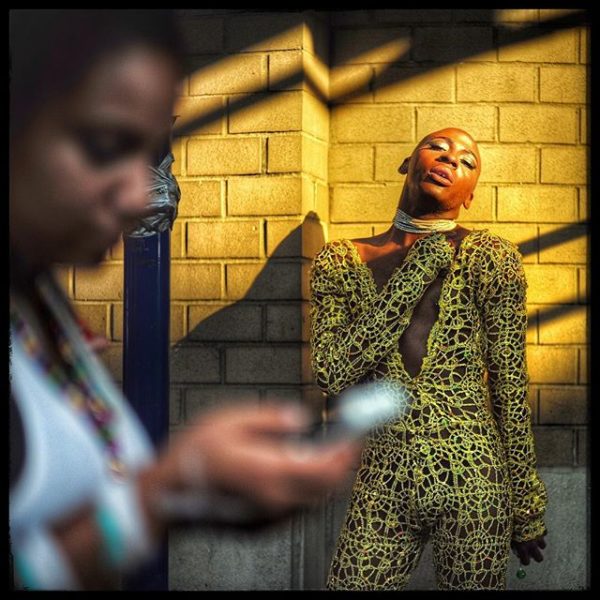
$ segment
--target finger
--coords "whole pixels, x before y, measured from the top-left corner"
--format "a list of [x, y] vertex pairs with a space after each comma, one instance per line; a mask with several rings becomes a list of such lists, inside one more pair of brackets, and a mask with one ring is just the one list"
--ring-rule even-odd
[[517, 549], [519, 559], [521, 563], [522, 564], [526, 566], [529, 565], [530, 561], [529, 553], [525, 547], [521, 545]]
[[536, 546], [530, 550], [530, 553], [533, 559], [537, 562], [542, 562], [543, 560], [543, 555], [540, 549]]

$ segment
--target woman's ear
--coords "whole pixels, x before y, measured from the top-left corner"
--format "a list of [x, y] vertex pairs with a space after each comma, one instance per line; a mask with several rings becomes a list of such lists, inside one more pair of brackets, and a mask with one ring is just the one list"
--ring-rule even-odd
[[398, 173], [405, 175], [408, 173], [408, 168], [410, 157], [406, 157], [398, 169]]
[[471, 204], [474, 197], [474, 193], [471, 193], [468, 199], [466, 199], [463, 203], [463, 207], [467, 210], [468, 210]]

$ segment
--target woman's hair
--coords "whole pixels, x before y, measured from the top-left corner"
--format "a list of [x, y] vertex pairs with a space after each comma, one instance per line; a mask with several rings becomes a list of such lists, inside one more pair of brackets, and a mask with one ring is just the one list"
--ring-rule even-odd
[[173, 11], [148, 9], [142, 10], [90, 9], [10, 10], [9, 16], [10, 76], [10, 129], [12, 135], [21, 131], [44, 104], [76, 87], [95, 64], [107, 55], [121, 51], [126, 47], [140, 43], [164, 52], [173, 58], [178, 68], [182, 68], [183, 51]]

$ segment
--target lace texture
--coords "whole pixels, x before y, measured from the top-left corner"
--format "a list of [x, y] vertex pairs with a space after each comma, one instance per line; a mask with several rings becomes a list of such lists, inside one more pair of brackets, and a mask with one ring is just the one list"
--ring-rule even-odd
[[[526, 313], [526, 284], [520, 254], [513, 244], [486, 231], [475, 231], [466, 236], [455, 256], [443, 234], [435, 233], [416, 241], [379, 293], [369, 267], [362, 262], [355, 246], [348, 240], [329, 241], [315, 258], [311, 274], [311, 329], [312, 367], [318, 386], [330, 397], [350, 386], [368, 380], [388, 380], [402, 385], [410, 400], [408, 407], [368, 437], [353, 489], [351, 501], [332, 561], [327, 584], [330, 589], [400, 589], [405, 586], [427, 540], [431, 538], [439, 589], [504, 589], [511, 540], [526, 541], [545, 533], [546, 488], [537, 473], [528, 394], [528, 379], [525, 353]], [[397, 346], [427, 288], [439, 276], [443, 277], [439, 301], [439, 314], [430, 331], [420, 372], [412, 377], [406, 370]]]

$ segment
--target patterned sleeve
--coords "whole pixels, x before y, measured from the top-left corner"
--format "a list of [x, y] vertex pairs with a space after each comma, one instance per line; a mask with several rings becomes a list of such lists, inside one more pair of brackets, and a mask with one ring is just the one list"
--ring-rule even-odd
[[481, 258], [488, 263], [482, 266], [482, 310], [487, 348], [488, 381], [493, 411], [498, 424], [506, 455], [511, 482], [514, 524], [513, 541], [518, 542], [531, 540], [545, 533], [544, 515], [547, 503], [546, 487], [536, 471], [536, 459], [528, 394], [528, 374], [526, 360], [526, 329], [527, 325], [526, 292], [527, 285], [524, 273], [521, 256], [514, 244], [499, 239], [501, 243], [488, 255]]
[[312, 366], [316, 381], [321, 390], [330, 395], [336, 395], [346, 388], [362, 380], [396, 346], [401, 335], [408, 325], [414, 308], [428, 286], [437, 276], [440, 270], [450, 264], [454, 253], [442, 234], [433, 234], [415, 242], [400, 267], [396, 269], [384, 287], [367, 309], [355, 317], [351, 316], [344, 284], [342, 262], [338, 246], [334, 243], [327, 244], [315, 258], [311, 273], [311, 338]]

